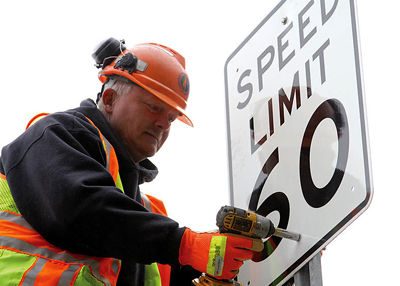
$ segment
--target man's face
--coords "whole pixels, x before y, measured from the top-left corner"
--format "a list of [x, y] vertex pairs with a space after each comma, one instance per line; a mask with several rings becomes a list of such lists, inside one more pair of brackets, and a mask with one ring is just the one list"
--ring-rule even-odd
[[114, 94], [114, 99], [111, 104], [106, 105], [105, 109], [110, 123], [113, 128], [122, 140], [135, 162], [139, 162], [154, 155], [161, 147], [168, 137], [171, 124], [178, 116], [180, 113], [168, 105], [146, 90], [138, 86], [134, 85], [129, 93], [125, 95], [118, 95]]

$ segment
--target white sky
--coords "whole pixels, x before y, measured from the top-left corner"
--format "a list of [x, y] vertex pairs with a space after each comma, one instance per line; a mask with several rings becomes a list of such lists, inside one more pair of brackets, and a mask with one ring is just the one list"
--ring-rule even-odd
[[[0, 146], [4, 146], [23, 131], [30, 118], [40, 112], [52, 112], [75, 107], [88, 96], [94, 99], [100, 87], [91, 53], [96, 44], [106, 38], [112, 36], [118, 39], [125, 39], [128, 47], [138, 43], [155, 42], [169, 46], [185, 56], [190, 77], [191, 91], [187, 112], [196, 127], [192, 129], [180, 123], [175, 123], [169, 139], [153, 161], [161, 171], [157, 180], [141, 189], [164, 200], [171, 217], [184, 226], [204, 230], [215, 228], [215, 214], [222, 205], [229, 204], [228, 191], [228, 168], [225, 111], [224, 66], [227, 59], [237, 47], [280, 1], [255, 0], [243, 1], [230, 0], [189, 2], [177, 0], [163, 1], [118, 1], [116, 6], [110, 1], [23, 1], [0, 3], [2, 14], [0, 18], [1, 34], [0, 52], [2, 64], [0, 72], [1, 84], [1, 126]], [[358, 13], [371, 150], [374, 185], [374, 198], [369, 209], [329, 245], [322, 258], [322, 266], [324, 285], [382, 285], [395, 284], [399, 253], [397, 246], [398, 231], [396, 223], [400, 188], [397, 183], [400, 155], [397, 136], [398, 112], [400, 101], [397, 87], [399, 62], [397, 20], [400, 5], [396, 1], [384, 0], [378, 2], [359, 0]]]

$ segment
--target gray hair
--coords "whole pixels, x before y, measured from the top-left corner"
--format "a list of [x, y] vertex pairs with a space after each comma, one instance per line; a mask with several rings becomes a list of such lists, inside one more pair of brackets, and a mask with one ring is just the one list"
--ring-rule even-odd
[[[133, 82], [128, 80], [125, 80], [125, 78], [119, 78], [109, 77], [102, 87], [102, 92], [100, 93], [104, 93], [104, 91], [111, 88], [112, 89], [116, 92], [118, 96], [124, 96], [130, 93], [131, 90], [134, 85], [137, 85]], [[104, 107], [102, 100], [100, 98], [97, 104], [99, 109], [102, 110]]]

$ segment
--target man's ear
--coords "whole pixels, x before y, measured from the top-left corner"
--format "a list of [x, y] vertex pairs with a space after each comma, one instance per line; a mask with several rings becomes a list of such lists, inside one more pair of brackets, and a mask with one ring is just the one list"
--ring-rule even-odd
[[104, 110], [108, 113], [111, 114], [113, 111], [115, 103], [116, 96], [116, 92], [112, 89], [108, 89], [104, 91], [101, 99], [104, 106]]

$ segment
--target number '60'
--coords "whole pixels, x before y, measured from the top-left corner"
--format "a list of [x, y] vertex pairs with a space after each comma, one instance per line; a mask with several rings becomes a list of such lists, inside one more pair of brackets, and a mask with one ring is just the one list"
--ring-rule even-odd
[[[344, 107], [340, 101], [336, 99], [328, 99], [321, 104], [315, 111], [311, 117], [305, 130], [303, 137], [299, 160], [300, 185], [303, 196], [308, 205], [313, 208], [320, 208], [326, 205], [335, 195], [342, 181], [347, 164], [349, 148], [349, 132], [347, 116]], [[338, 143], [337, 163], [333, 174], [330, 180], [324, 187], [320, 188], [315, 185], [311, 174], [310, 153], [311, 144], [315, 131], [319, 125], [325, 119], [331, 119], [335, 125]], [[249, 204], [249, 209], [256, 212], [261, 215], [266, 216], [275, 211], [279, 212], [280, 218], [279, 223], [277, 227], [286, 229], [289, 223], [290, 213], [290, 205], [288, 197], [282, 192], [275, 192], [262, 202], [258, 209], [257, 208], [264, 185], [274, 169], [279, 163], [279, 147], [277, 147], [270, 155], [262, 168], [254, 186]], [[260, 261], [264, 260], [273, 253], [280, 243], [283, 238], [275, 237], [270, 237], [264, 244], [264, 251], [252, 257], [254, 261]]]

